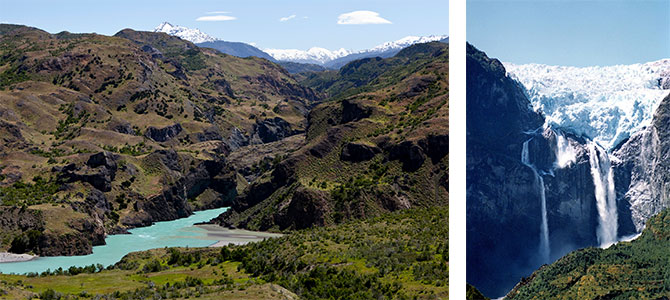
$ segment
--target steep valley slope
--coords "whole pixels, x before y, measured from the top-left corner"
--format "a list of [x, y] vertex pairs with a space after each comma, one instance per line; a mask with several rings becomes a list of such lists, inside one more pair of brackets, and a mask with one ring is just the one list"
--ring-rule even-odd
[[[292, 136], [291, 144], [266, 155], [247, 159], [254, 163], [275, 159], [305, 142], [300, 136], [306, 129], [306, 115], [319, 98], [311, 89], [303, 87], [278, 65], [259, 58], [240, 58], [223, 54], [162, 33], [141, 32], [125, 29], [113, 36], [91, 34], [49, 33], [31, 27], [2, 24], [0, 28], [0, 149], [0, 197], [3, 223], [0, 238], [0, 249], [44, 255], [70, 255], [90, 253], [93, 245], [104, 244], [105, 234], [121, 233], [130, 228], [186, 216], [199, 209], [227, 206], [248, 183], [225, 156], [236, 150], [250, 145], [265, 144], [270, 148], [283, 138]], [[260, 170], [249, 170], [247, 176], [252, 175]]]
[[333, 225], [351, 218], [363, 218], [401, 209], [448, 205], [448, 45], [437, 42], [409, 46], [392, 58], [367, 58], [349, 63], [336, 73], [329, 72], [317, 73], [301, 81], [328, 98], [309, 112], [306, 133], [306, 145], [289, 155], [249, 186], [234, 200], [231, 209], [213, 222], [226, 226], [260, 230], [281, 230]]

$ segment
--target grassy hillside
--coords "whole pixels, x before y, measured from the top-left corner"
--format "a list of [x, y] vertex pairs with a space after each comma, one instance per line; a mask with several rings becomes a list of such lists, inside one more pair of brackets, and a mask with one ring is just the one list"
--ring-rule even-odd
[[667, 209], [649, 220], [641, 236], [630, 242], [621, 242], [607, 249], [591, 248], [574, 251], [550, 265], [544, 266], [532, 274], [529, 278], [525, 278], [507, 295], [506, 299], [667, 299], [670, 295], [670, 231], [670, 210]]
[[348, 222], [333, 227], [302, 230], [285, 236], [243, 246], [189, 249], [181, 248], [159, 249], [129, 254], [114, 266], [103, 270], [94, 266], [83, 270], [58, 271], [51, 275], [0, 275], [0, 286], [6, 295], [13, 297], [39, 295], [44, 299], [58, 299], [53, 295], [79, 299], [86, 299], [104, 294], [110, 299], [136, 299], [141, 296], [147, 299], [180, 299], [198, 297], [205, 299], [442, 299], [448, 298], [448, 218], [448, 207], [433, 207], [385, 214], [379, 217]]
[[[90, 253], [90, 246], [104, 243], [104, 234], [123, 232], [127, 228], [187, 216], [192, 210], [227, 205], [246, 184], [224, 158], [233, 151], [255, 144], [266, 144], [270, 150], [274, 142], [305, 131], [308, 109], [318, 100], [314, 92], [300, 85], [278, 65], [259, 58], [238, 58], [210, 49], [199, 48], [187, 41], [161, 33], [139, 32], [127, 29], [113, 36], [67, 33], [50, 34], [38, 29], [24, 26], [0, 24], [0, 140], [0, 209], [23, 208], [21, 212], [8, 213], [0, 232], [0, 249], [9, 250], [14, 239], [29, 231], [37, 232], [24, 250], [43, 255]], [[286, 150], [278, 150], [251, 161], [279, 158]], [[55, 247], [56, 240], [70, 245], [76, 242], [84, 247]], [[294, 145], [302, 145], [303, 139], [292, 139]]]
[[230, 226], [266, 230], [283, 230], [336, 224], [348, 219], [377, 215], [386, 211], [446, 204], [448, 196], [448, 44], [430, 43], [410, 47], [400, 52], [396, 57], [388, 59], [366, 59], [353, 62], [342, 68], [338, 74], [328, 71], [302, 82], [331, 95], [325, 102], [317, 106], [309, 113], [306, 137], [307, 144], [284, 159], [269, 172], [248, 187], [233, 203], [233, 208], [219, 218], [218, 223]]

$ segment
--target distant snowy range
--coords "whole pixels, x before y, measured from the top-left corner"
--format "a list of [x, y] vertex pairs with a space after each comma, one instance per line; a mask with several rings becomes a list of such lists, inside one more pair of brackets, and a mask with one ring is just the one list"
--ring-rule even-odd
[[649, 63], [598, 67], [579, 67], [553, 66], [538, 64], [523, 64], [503, 63], [509, 75], [523, 86], [534, 110], [542, 112], [546, 116], [545, 127], [552, 127], [581, 136], [596, 142], [606, 149], [611, 150], [641, 129], [649, 125], [657, 107], [670, 88], [670, 58]]
[[[343, 48], [332, 50], [319, 47], [313, 47], [307, 50], [291, 49], [273, 49], [267, 48], [262, 50], [251, 44], [239, 42], [231, 42], [213, 37], [199, 30], [171, 24], [167, 22], [163, 22], [152, 31], [157, 32], [163, 32], [192, 42], [201, 47], [213, 48], [227, 54], [242, 57], [254, 56], [264, 58], [281, 64], [291, 71], [296, 71], [308, 69], [313, 70], [338, 69], [351, 61], [368, 57], [391, 57], [404, 48], [416, 44], [437, 41], [448, 43], [448, 36], [444, 35], [416, 36], [408, 36], [395, 41], [387, 42], [369, 49], [355, 51]], [[296, 64], [307, 65], [313, 65], [310, 69]]]

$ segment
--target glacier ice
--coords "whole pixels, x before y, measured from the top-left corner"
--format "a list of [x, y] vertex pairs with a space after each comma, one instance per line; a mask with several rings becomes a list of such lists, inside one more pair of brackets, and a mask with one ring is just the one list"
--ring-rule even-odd
[[509, 75], [523, 86], [534, 109], [545, 113], [547, 125], [584, 136], [597, 142], [609, 151], [633, 133], [650, 124], [654, 112], [663, 97], [667, 95], [670, 89], [670, 58], [658, 61], [640, 64], [599, 67], [579, 67], [553, 66], [538, 64], [523, 64], [503, 63]]

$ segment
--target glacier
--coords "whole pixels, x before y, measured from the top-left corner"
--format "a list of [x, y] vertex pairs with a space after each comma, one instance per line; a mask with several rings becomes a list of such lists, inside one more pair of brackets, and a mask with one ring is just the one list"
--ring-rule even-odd
[[647, 63], [598, 67], [582, 67], [554, 66], [539, 64], [516, 64], [507, 62], [503, 63], [509, 76], [523, 86], [534, 110], [542, 112], [546, 118], [546, 126], [561, 129], [593, 140], [608, 150], [611, 150], [634, 133], [650, 124], [653, 114], [660, 102], [670, 89], [670, 58]]

